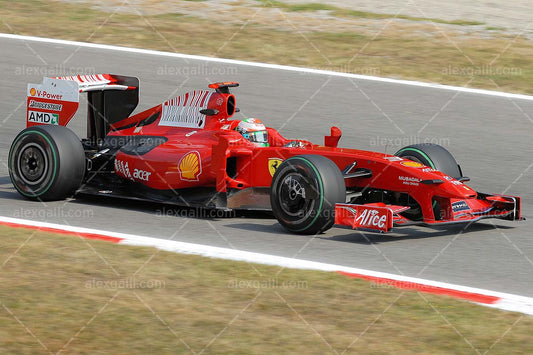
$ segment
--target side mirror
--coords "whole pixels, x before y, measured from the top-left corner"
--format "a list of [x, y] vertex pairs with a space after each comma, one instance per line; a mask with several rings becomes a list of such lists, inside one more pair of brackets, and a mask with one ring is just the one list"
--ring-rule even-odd
[[331, 130], [331, 135], [329, 136], [325, 136], [325, 141], [324, 145], [328, 147], [337, 147], [340, 139], [342, 135], [342, 131], [337, 127], [332, 125]]

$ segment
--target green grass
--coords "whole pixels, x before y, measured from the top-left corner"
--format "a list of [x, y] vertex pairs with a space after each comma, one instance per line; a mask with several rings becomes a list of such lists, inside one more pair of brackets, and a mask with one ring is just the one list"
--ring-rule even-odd
[[[423, 22], [412, 24], [388, 24], [377, 37], [361, 32], [310, 32], [305, 34], [267, 27], [271, 25], [251, 21], [244, 26], [216, 22], [173, 13], [141, 17], [131, 14], [118, 13], [113, 15], [89, 8], [88, 5], [28, 0], [15, 2], [0, 0], [0, 32], [42, 36], [186, 53], [325, 69], [337, 71], [425, 81], [495, 90], [533, 94], [533, 67], [529, 59], [533, 54], [533, 44], [530, 40], [503, 35], [488, 39], [461, 35], [452, 32], [440, 33], [434, 25]], [[27, 10], [32, 8], [32, 21], [27, 20]], [[430, 38], [420, 33], [431, 33]]]
[[489, 31], [502, 31], [506, 29], [503, 27], [492, 26], [488, 26], [484, 28]]
[[533, 317], [500, 311], [449, 298], [379, 287], [365, 281], [351, 279], [332, 273], [282, 269], [275, 267], [169, 253], [150, 248], [122, 246], [105, 242], [4, 227], [0, 227], [0, 349], [5, 353], [25, 353], [56, 352], [63, 349], [68, 353], [168, 353], [195, 352], [234, 354], [299, 353], [320, 354], [338, 352], [374, 354], [397, 353], [407, 354], [432, 353], [468, 354], [490, 350], [490, 354], [508, 354], [531, 353], [533, 341]]
[[426, 21], [439, 23], [466, 26], [485, 24], [477, 21], [459, 20], [447, 21], [447, 20], [401, 15], [395, 15], [375, 13], [341, 8], [333, 5], [318, 3], [288, 4], [280, 1], [260, 0], [256, 0], [265, 7], [282, 9], [291, 12], [304, 12], [329, 11], [333, 16], [344, 17], [348, 17], [370, 19], [390, 19], [394, 18], [412, 21]]

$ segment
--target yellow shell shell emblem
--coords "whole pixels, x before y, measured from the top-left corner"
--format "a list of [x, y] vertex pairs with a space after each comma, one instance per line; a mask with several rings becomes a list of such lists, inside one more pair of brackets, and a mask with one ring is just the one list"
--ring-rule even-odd
[[273, 176], [277, 169], [280, 165], [282, 163], [282, 159], [276, 158], [269, 158], [268, 163], [268, 169], [271, 176]]
[[188, 153], [182, 157], [178, 165], [178, 169], [182, 180], [191, 181], [198, 181], [201, 173], [200, 155], [197, 151], [193, 151]]
[[36, 94], [36, 89], [35, 88], [31, 88], [30, 90], [30, 94], [31, 96], [35, 96]]
[[424, 165], [418, 162], [410, 161], [403, 161], [400, 163], [404, 166], [416, 168], [423, 167]]

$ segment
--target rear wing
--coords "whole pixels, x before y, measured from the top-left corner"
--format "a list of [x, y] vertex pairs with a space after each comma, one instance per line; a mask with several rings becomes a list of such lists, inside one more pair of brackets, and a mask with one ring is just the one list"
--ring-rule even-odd
[[66, 126], [78, 110], [80, 93], [87, 92], [88, 105], [87, 110], [87, 135], [89, 139], [99, 139], [105, 137], [112, 126], [129, 117], [138, 104], [138, 96], [139, 82], [138, 78], [108, 74], [96, 74], [94, 75], [85, 75], [54, 77], [44, 77], [42, 84], [28, 84], [27, 91], [27, 127], [38, 125], [59, 125]]

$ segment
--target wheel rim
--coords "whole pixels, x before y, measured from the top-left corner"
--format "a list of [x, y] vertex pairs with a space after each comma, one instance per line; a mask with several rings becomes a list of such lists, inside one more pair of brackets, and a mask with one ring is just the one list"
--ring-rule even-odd
[[279, 190], [280, 206], [283, 212], [292, 217], [304, 217], [309, 214], [309, 212], [313, 210], [315, 200], [310, 197], [310, 191], [312, 188], [302, 175], [295, 173], [290, 173], [284, 178]]
[[27, 185], [36, 185], [42, 182], [46, 175], [48, 167], [48, 161], [46, 153], [41, 146], [35, 143], [28, 143], [19, 151], [21, 152], [17, 160], [18, 166], [18, 170], [20, 173], [20, 177]]

